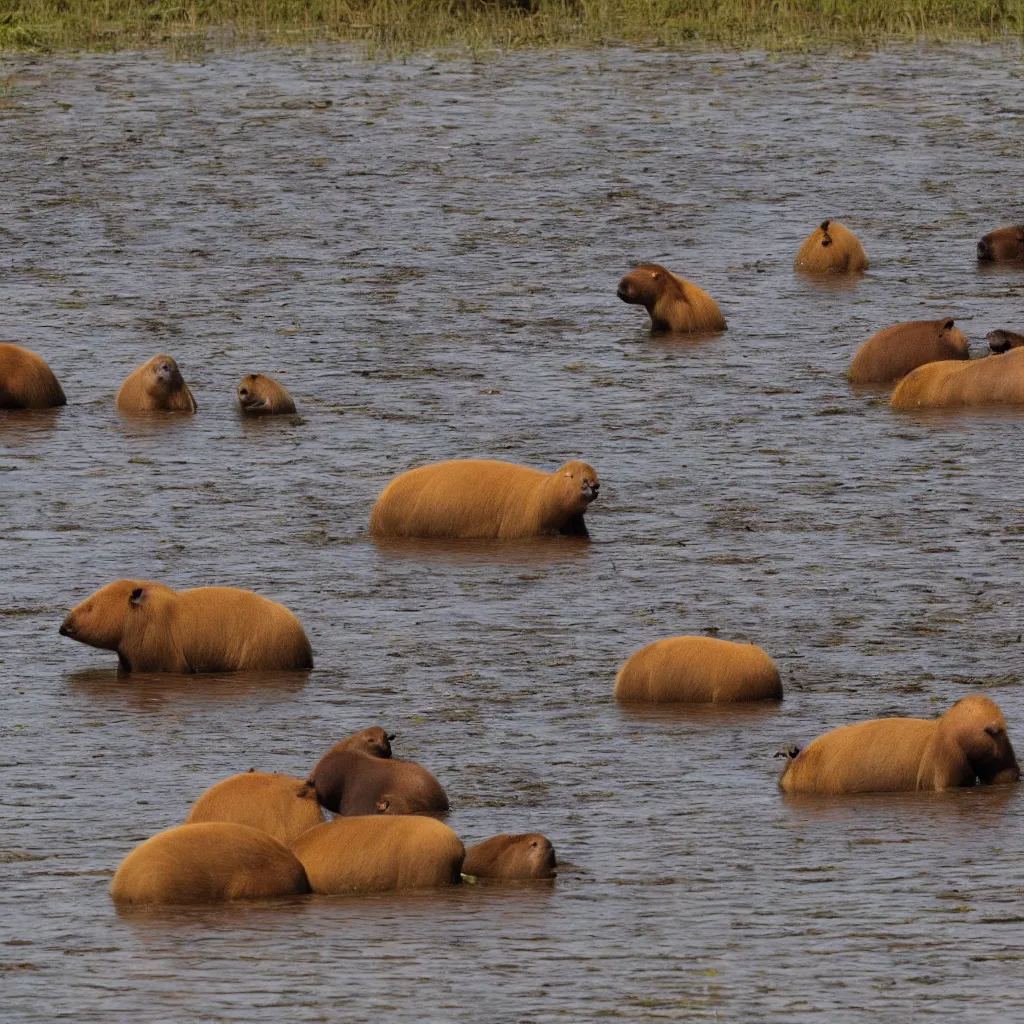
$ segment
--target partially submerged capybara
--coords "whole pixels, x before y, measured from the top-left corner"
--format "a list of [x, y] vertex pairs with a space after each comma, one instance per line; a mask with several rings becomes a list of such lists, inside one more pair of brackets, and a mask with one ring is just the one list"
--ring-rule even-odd
[[0, 343], [0, 409], [40, 409], [66, 405], [66, 398], [57, 379], [45, 361], [39, 355], [14, 343]]
[[232, 822], [260, 829], [286, 845], [307, 829], [323, 823], [324, 817], [314, 788], [302, 779], [275, 773], [248, 772], [234, 775], [216, 784], [201, 795], [194, 803], [185, 823], [208, 822]]
[[998, 329], [987, 333], [986, 338], [992, 352], [1001, 353], [1010, 349], [1024, 346], [1024, 335], [1004, 329]]
[[791, 757], [780, 779], [780, 788], [789, 793], [837, 794], [949, 789], [968, 785], [1017, 782], [1020, 772], [1001, 711], [993, 701], [979, 694], [960, 699], [939, 719], [884, 718], [838, 728], [818, 738]]
[[1024, 226], [1006, 226], [998, 229], [985, 235], [977, 244], [977, 259], [984, 262], [993, 261], [1012, 261], [1021, 259], [1024, 255]]
[[161, 584], [140, 580], [120, 580], [103, 587], [73, 609], [60, 627], [60, 634], [94, 647], [116, 651], [123, 671], [196, 673], [256, 670], [309, 669], [313, 666], [312, 651], [298, 618], [284, 606], [248, 591], [224, 587], [205, 587], [177, 592]]
[[468, 848], [462, 870], [464, 874], [479, 877], [510, 880], [531, 879], [546, 879], [554, 876], [557, 863], [554, 847], [546, 837], [539, 833], [513, 835], [505, 834], [496, 836]]
[[1006, 352], [967, 362], [947, 361], [925, 364], [907, 375], [897, 386], [890, 399], [890, 404], [898, 409], [975, 407], [989, 405], [1024, 405], [1024, 348], [1012, 348]]
[[174, 359], [164, 354], [158, 354], [131, 373], [121, 385], [116, 398], [116, 405], [119, 410], [126, 412], [178, 411], [195, 413], [197, 405]]
[[779, 674], [774, 662], [760, 647], [701, 636], [679, 636], [658, 641], [634, 653], [623, 666], [616, 679], [614, 695], [619, 701], [718, 703], [782, 698], [783, 692]]
[[291, 849], [303, 866], [313, 892], [327, 894], [419, 889], [460, 883], [465, 851], [462, 842], [450, 828], [433, 818], [410, 816], [366, 816], [339, 818], [309, 830], [291, 844]]
[[283, 414], [296, 412], [294, 401], [286, 389], [276, 380], [262, 374], [252, 373], [243, 378], [238, 386], [237, 391], [241, 412], [248, 414]]
[[513, 539], [560, 534], [587, 537], [584, 513], [598, 494], [600, 483], [594, 468], [583, 462], [570, 461], [552, 473], [499, 461], [470, 459], [450, 461], [424, 466], [399, 475], [384, 489], [373, 508], [370, 524], [371, 534], [384, 538], [409, 537], [448, 539]]
[[310, 889], [301, 861], [284, 845], [266, 832], [241, 824], [222, 821], [181, 825], [158, 834], [139, 845], [124, 859], [114, 876], [109, 891], [114, 901], [127, 904], [183, 904], [272, 897], [308, 893]]
[[396, 739], [395, 734], [389, 733], [381, 727], [369, 727], [346, 738], [334, 746], [331, 750], [354, 750], [381, 758], [390, 758], [392, 754], [391, 740]]
[[317, 763], [307, 780], [315, 789], [321, 804], [332, 812], [343, 815], [366, 815], [379, 814], [402, 815], [422, 813], [443, 814], [449, 810], [448, 798], [442, 786], [429, 771], [417, 763], [389, 757], [374, 756], [359, 749], [350, 737], [331, 748]]
[[901, 323], [878, 332], [861, 345], [853, 357], [848, 375], [853, 384], [885, 383], [897, 380], [918, 366], [940, 360], [965, 360], [969, 358], [969, 343], [950, 317], [933, 321], [918, 321]]
[[699, 287], [656, 264], [640, 264], [620, 279], [617, 296], [625, 303], [643, 305], [651, 317], [651, 330], [657, 332], [708, 332], [726, 330], [726, 322], [713, 298]]
[[869, 264], [862, 245], [856, 235], [836, 220], [824, 220], [803, 243], [796, 256], [794, 269], [810, 273], [855, 272], [866, 270]]

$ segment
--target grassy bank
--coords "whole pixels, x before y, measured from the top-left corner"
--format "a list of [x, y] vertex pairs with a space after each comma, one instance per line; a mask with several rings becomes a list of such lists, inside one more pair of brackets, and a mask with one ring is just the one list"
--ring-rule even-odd
[[596, 46], [623, 43], [669, 46], [709, 45], [735, 47], [799, 48], [909, 40], [985, 40], [1019, 38], [1024, 30], [1024, 0], [0, 0], [0, 48], [19, 50], [57, 50], [204, 47], [211, 44], [292, 43], [320, 39], [364, 42], [371, 50], [410, 51], [426, 48], [483, 49], [571, 45]]

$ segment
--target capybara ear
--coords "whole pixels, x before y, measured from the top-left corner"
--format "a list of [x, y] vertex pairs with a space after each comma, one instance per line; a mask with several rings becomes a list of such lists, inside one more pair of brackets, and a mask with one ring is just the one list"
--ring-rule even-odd
[[129, 603], [134, 606], [138, 606], [142, 604], [145, 596], [145, 589], [141, 587], [137, 587], [131, 593], [129, 599]]
[[820, 228], [823, 232], [827, 232], [831, 221], [827, 219], [820, 223]]
[[949, 330], [953, 328], [955, 322], [954, 319], [949, 319], [944, 322], [942, 326], [944, 330]]
[[377, 813], [384, 814], [387, 812], [390, 807], [390, 800], [386, 796], [377, 801], [375, 805]]

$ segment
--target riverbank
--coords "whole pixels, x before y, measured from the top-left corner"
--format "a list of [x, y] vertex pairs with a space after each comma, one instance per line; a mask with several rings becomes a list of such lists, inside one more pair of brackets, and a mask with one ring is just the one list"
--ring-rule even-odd
[[282, 45], [327, 40], [365, 43], [371, 53], [453, 48], [467, 50], [630, 44], [671, 47], [708, 46], [793, 50], [840, 46], [875, 47], [889, 42], [1019, 40], [1024, 29], [1024, 0], [782, 0], [551, 0], [404, 0], [204, 0], [194, 3], [165, 0], [0, 0], [0, 49], [28, 51], [113, 50], [147, 48], [187, 49], [256, 44]]

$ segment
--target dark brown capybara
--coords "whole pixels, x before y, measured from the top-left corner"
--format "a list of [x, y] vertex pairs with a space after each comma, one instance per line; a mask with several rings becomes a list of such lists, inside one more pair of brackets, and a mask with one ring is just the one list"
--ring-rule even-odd
[[462, 870], [464, 874], [478, 877], [511, 880], [544, 879], [554, 877], [557, 860], [554, 847], [546, 837], [539, 833], [514, 835], [506, 834], [495, 836], [468, 848]]
[[66, 398], [55, 376], [45, 361], [39, 355], [14, 343], [0, 343], [0, 409], [42, 409], [66, 405]]
[[901, 378], [917, 367], [930, 362], [969, 358], [969, 343], [950, 317], [939, 320], [904, 322], [879, 331], [861, 345], [853, 357], [848, 375], [852, 384], [890, 383]]
[[389, 733], [381, 727], [369, 727], [354, 734], [341, 741], [332, 748], [332, 750], [342, 749], [359, 751], [380, 758], [391, 758], [392, 752], [391, 741], [397, 737], [394, 733]]
[[625, 303], [643, 305], [649, 313], [652, 332], [709, 332], [726, 330], [726, 322], [713, 298], [699, 287], [667, 270], [664, 266], [656, 264], [640, 264], [620, 279], [617, 296]]
[[977, 244], [977, 260], [984, 262], [999, 262], [1020, 260], [1024, 255], [1024, 225], [1003, 227], [986, 234]]
[[993, 353], [1002, 353], [1014, 348], [1024, 346], [1024, 335], [1004, 329], [998, 329], [987, 333], [986, 338]]

